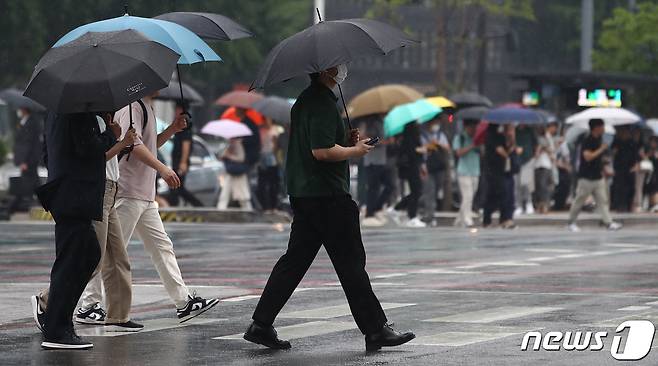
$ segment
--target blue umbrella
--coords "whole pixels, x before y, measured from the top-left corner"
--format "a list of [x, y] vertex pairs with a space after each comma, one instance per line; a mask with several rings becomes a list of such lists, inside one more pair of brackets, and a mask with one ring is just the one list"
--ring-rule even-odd
[[142, 33], [148, 38], [165, 46], [180, 54], [179, 64], [192, 64], [207, 61], [221, 61], [221, 59], [204, 41], [191, 31], [177, 24], [170, 22], [156, 19], [136, 17], [127, 14], [123, 16], [87, 24], [79, 27], [71, 31], [58, 40], [53, 47], [58, 47], [74, 40], [87, 32], [102, 32], [123, 30], [130, 29], [138, 31]]
[[522, 124], [546, 124], [547, 122], [545, 117], [541, 113], [534, 110], [515, 107], [500, 107], [498, 108], [492, 109], [486, 112], [482, 118], [485, 121], [494, 124], [511, 124], [515, 123]]

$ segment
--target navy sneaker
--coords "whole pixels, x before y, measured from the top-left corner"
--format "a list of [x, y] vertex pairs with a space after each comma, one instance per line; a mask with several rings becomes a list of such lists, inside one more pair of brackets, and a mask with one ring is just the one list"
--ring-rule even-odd
[[82, 340], [79, 336], [77, 336], [73, 330], [71, 330], [66, 332], [61, 336], [57, 338], [50, 338], [44, 337], [44, 340], [41, 345], [44, 349], [63, 350], [80, 350], [89, 349], [93, 347], [93, 343]]
[[144, 327], [143, 325], [129, 320], [129, 321], [122, 323], [105, 323], [105, 332], [136, 332], [141, 331]]

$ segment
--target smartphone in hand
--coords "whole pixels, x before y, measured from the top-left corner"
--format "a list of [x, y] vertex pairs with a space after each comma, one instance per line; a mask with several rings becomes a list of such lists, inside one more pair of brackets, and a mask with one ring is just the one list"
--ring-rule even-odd
[[373, 146], [379, 143], [380, 139], [379, 137], [372, 137], [374, 138], [370, 138], [366, 143], [368, 145]]

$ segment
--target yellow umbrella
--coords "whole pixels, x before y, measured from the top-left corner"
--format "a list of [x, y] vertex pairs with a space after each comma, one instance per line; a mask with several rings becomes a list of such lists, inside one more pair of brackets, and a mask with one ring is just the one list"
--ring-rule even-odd
[[436, 96], [434, 97], [426, 98], [427, 101], [432, 104], [439, 107], [444, 108], [456, 108], [456, 104], [450, 100], [445, 97], [441, 96]]
[[395, 107], [402, 104], [410, 103], [423, 98], [423, 95], [414, 89], [401, 84], [388, 84], [379, 86], [366, 90], [352, 99], [348, 106], [349, 115], [354, 118], [375, 114], [385, 114]]

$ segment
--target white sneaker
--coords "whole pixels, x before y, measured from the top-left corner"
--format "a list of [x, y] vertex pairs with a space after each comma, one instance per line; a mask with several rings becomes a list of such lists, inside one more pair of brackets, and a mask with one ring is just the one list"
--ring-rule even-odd
[[531, 202], [528, 202], [527, 204], [526, 202], [525, 213], [531, 215], [535, 213], [535, 210]]
[[611, 231], [617, 231], [621, 229], [622, 229], [623, 225], [620, 223], [612, 221], [607, 227], [608, 230]]
[[395, 224], [400, 225], [402, 221], [401, 219], [401, 215], [403, 215], [403, 213], [397, 211], [392, 207], [386, 210], [386, 214]]
[[379, 227], [384, 226], [385, 223], [381, 221], [376, 217], [372, 216], [373, 217], [367, 217], [361, 221], [363, 227]]
[[426, 223], [425, 223], [417, 217], [415, 217], [407, 222], [405, 225], [406, 227], [413, 228], [423, 228], [427, 227]]
[[374, 215], [377, 219], [383, 223], [387, 223], [388, 222], [387, 218], [387, 214], [386, 211], [382, 210], [379, 211], [374, 214]]
[[575, 223], [572, 223], [567, 226], [568, 230], [575, 233], [581, 232], [580, 226], [579, 228]]
[[523, 209], [521, 207], [517, 207], [514, 212], [513, 216], [514, 218], [518, 218], [523, 212]]

